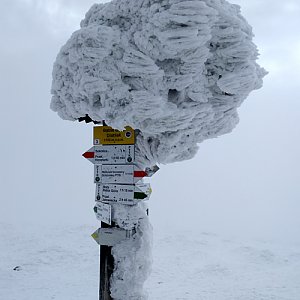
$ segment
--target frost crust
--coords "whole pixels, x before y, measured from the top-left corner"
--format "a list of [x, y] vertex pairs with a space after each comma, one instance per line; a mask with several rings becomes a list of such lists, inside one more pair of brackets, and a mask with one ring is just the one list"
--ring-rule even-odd
[[141, 160], [146, 160], [148, 165], [184, 160], [193, 157], [197, 150], [197, 143], [230, 132], [238, 122], [237, 108], [252, 90], [260, 88], [265, 71], [256, 64], [258, 52], [252, 41], [252, 29], [241, 15], [239, 7], [222, 0], [197, 0], [193, 1], [171, 0], [115, 0], [109, 3], [93, 5], [81, 23], [81, 29], [75, 32], [60, 51], [54, 64], [51, 108], [65, 120], [75, 120], [88, 114], [93, 120], [106, 121], [109, 125], [120, 129], [127, 125], [140, 130], [139, 145], [146, 154]]

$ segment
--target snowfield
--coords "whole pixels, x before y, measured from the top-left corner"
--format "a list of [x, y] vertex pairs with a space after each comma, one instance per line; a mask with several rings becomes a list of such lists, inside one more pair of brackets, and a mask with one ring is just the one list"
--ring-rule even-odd
[[[167, 235], [160, 232], [158, 228], [154, 235], [153, 271], [145, 286], [151, 300], [165, 299], [174, 300], [300, 300], [300, 245], [284, 244], [272, 241], [244, 240], [208, 233], [195, 229], [188, 232], [171, 232]], [[1, 224], [0, 235], [1, 239], [0, 248], [0, 300], [46, 300], [50, 299], [63, 300], [87, 300], [98, 299], [98, 246], [89, 235], [96, 229], [92, 226], [72, 227], [31, 227], [27, 226], [19, 228], [6, 224]], [[12, 270], [19, 265], [20, 271]]]

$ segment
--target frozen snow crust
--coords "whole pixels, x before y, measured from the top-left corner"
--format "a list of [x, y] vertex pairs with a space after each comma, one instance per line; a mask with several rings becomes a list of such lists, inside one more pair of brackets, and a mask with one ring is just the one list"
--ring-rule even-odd
[[88, 114], [93, 120], [105, 120], [108, 125], [122, 129], [126, 124], [141, 131], [137, 142], [143, 156], [138, 158], [141, 164], [167, 163], [192, 158], [197, 150], [197, 143], [230, 132], [238, 122], [237, 108], [252, 90], [260, 88], [265, 71], [256, 64], [258, 52], [252, 41], [252, 30], [240, 13], [239, 7], [222, 0], [185, 1], [175, 0], [117, 0], [107, 3], [93, 5], [81, 23], [81, 29], [75, 32], [61, 50], [54, 64], [51, 107], [62, 119], [75, 120]]

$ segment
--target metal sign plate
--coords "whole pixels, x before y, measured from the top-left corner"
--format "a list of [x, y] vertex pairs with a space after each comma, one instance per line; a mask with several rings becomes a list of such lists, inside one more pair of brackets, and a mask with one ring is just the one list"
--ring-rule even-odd
[[134, 199], [135, 186], [133, 185], [128, 185], [106, 184], [97, 184], [96, 187], [96, 201], [101, 201], [109, 203], [117, 203], [130, 205], [134, 205], [136, 202]]
[[103, 146], [102, 145], [98, 146], [95, 146], [91, 148], [86, 152], [82, 155], [90, 161], [95, 164], [132, 164], [134, 161], [134, 145], [107, 145]]
[[110, 184], [105, 184], [97, 183], [96, 186], [96, 190], [95, 201], [101, 201], [107, 203], [116, 203], [128, 205], [133, 205], [142, 200], [148, 200], [150, 197], [152, 191], [149, 183], [138, 184], [134, 185]]
[[103, 183], [116, 183], [129, 184], [133, 184], [134, 182], [134, 165], [95, 165], [94, 168], [95, 172], [94, 173], [94, 182], [96, 183], [100, 182]]
[[111, 225], [111, 205], [104, 203], [100, 202], [96, 202], [96, 204], [94, 208], [95, 213], [98, 220], [110, 225]]
[[94, 182], [97, 183], [112, 183], [129, 184], [133, 184], [137, 182], [147, 175], [146, 171], [141, 171], [137, 170], [137, 167], [133, 165], [95, 165], [94, 168]]
[[135, 142], [135, 136], [134, 129], [128, 126], [125, 127], [125, 130], [121, 131], [111, 128], [113, 127], [105, 126], [96, 126], [98, 127], [94, 127], [94, 135], [93, 139], [94, 141], [94, 145], [116, 145], [114, 144], [123, 145], [129, 144], [133, 145]]
[[99, 245], [112, 246], [113, 246], [119, 243], [124, 240], [129, 239], [132, 235], [133, 234], [132, 230], [126, 230], [118, 228], [99, 228], [91, 235], [94, 239]]

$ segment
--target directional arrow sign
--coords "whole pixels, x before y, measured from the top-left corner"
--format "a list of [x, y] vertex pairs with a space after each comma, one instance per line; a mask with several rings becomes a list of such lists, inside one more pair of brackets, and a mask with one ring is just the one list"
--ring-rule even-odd
[[147, 175], [147, 172], [138, 169], [136, 166], [132, 165], [95, 165], [94, 168], [94, 182], [97, 183], [112, 183], [129, 184], [133, 184], [137, 182]]
[[111, 225], [111, 205], [100, 202], [96, 202], [96, 204], [94, 208], [94, 211], [98, 220], [110, 225]]
[[[152, 191], [151, 187], [149, 183], [139, 183], [137, 184], [136, 185], [135, 198], [138, 199], [142, 199], [147, 200], [149, 199], [152, 192]], [[147, 197], [144, 198], [144, 195], [141, 194], [145, 194]], [[142, 198], [137, 198], [140, 197]]]
[[133, 234], [132, 230], [126, 230], [118, 228], [99, 228], [91, 235], [94, 239], [99, 245], [112, 246], [113, 246], [119, 243], [124, 240], [129, 239], [132, 235]]
[[134, 145], [104, 145], [106, 146], [98, 145], [100, 146], [95, 146], [91, 148], [86, 152], [82, 156], [86, 158], [90, 161], [95, 164], [132, 164], [134, 161]]
[[94, 127], [94, 145], [113, 145], [117, 144], [121, 145], [128, 144], [132, 144], [132, 146], [135, 142], [135, 138], [134, 129], [128, 126], [126, 126], [124, 131], [120, 131], [108, 126], [100, 126], [98, 127]]
[[110, 184], [105, 184], [97, 183], [96, 186], [96, 201], [100, 201], [108, 203], [119, 203], [123, 204], [132, 205], [136, 204], [140, 200], [148, 200], [152, 191], [149, 183], [143, 184], [132, 185]]

